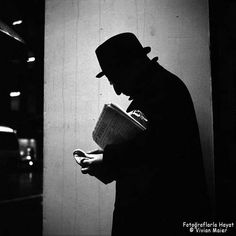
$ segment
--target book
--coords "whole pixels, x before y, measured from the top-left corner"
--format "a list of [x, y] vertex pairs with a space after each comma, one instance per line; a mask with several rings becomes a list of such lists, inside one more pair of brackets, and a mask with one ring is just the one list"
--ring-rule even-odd
[[134, 114], [136, 113], [130, 114], [124, 111], [116, 105], [111, 103], [109, 104], [105, 104], [97, 122], [94, 129], [92, 133], [93, 140], [98, 144], [100, 148], [104, 149], [106, 145], [111, 144], [117, 144], [125, 141], [131, 139], [141, 132], [146, 130], [144, 123], [138, 122], [142, 120], [148, 121], [144, 118], [138, 117], [140, 113]]

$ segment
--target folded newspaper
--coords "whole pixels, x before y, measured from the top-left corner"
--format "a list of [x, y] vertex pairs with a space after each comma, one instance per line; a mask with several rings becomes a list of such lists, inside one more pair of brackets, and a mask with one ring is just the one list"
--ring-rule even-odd
[[[141, 132], [145, 131], [146, 128], [144, 124], [147, 120], [143, 116], [139, 117], [141, 112], [137, 114], [132, 114], [127, 113], [117, 106], [111, 103], [112, 104], [105, 104], [103, 109], [95, 126], [94, 130], [92, 134], [93, 139], [103, 150], [106, 145], [120, 143], [126, 140], [132, 139], [135, 136]], [[137, 122], [140, 120], [145, 122]]]

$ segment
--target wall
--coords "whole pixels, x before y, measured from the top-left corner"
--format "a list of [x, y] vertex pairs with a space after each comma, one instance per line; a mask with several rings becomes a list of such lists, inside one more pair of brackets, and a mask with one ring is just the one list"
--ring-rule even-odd
[[104, 185], [94, 178], [81, 174], [80, 169], [72, 158], [72, 150], [78, 147], [88, 150], [96, 148], [96, 144], [92, 141], [91, 134], [104, 103], [115, 102], [125, 109], [129, 103], [126, 97], [116, 97], [106, 78], [96, 79], [95, 76], [100, 70], [94, 51], [98, 45], [111, 36], [120, 32], [129, 31], [135, 33], [143, 45], [152, 47], [151, 58], [158, 55], [160, 64], [179, 76], [185, 82], [191, 93], [197, 113], [200, 130], [209, 190], [212, 197], [214, 188], [213, 181], [213, 164], [211, 87], [209, 57], [208, 2], [203, 0], [83, 0], [46, 0], [45, 39], [45, 56], [44, 151], [44, 199], [43, 203], [44, 215], [44, 235], [110, 235], [114, 197], [114, 184]]

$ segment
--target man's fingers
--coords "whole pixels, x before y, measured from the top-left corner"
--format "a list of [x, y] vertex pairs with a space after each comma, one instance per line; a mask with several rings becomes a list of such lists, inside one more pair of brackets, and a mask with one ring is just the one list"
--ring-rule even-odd
[[76, 155], [74, 155], [74, 157], [76, 161], [80, 166], [85, 167], [91, 164], [92, 162], [92, 160], [88, 158], [83, 157]]
[[81, 171], [83, 174], [87, 174], [89, 172], [90, 168], [91, 167], [83, 167], [82, 169], [81, 167]]
[[87, 166], [91, 164], [92, 163], [92, 159], [83, 159], [81, 164], [85, 166]]
[[84, 157], [81, 157], [77, 155], [74, 155], [74, 157], [76, 161], [79, 165], [81, 165], [84, 159]]
[[82, 173], [85, 174], [90, 174], [88, 175], [94, 176], [94, 170], [92, 171], [91, 167], [82, 167], [81, 170]]
[[93, 150], [86, 153], [88, 154], [102, 154], [104, 151], [100, 149], [96, 149], [98, 150]]

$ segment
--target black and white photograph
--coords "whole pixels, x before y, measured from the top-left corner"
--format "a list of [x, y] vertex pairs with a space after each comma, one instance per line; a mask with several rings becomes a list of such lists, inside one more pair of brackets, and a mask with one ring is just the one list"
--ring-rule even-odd
[[0, 101], [0, 236], [135, 236], [236, 235], [236, 53], [236, 33], [235, 18], [236, 2], [231, 0], [38, 0], [0, 0], [0, 72], [1, 76]]

